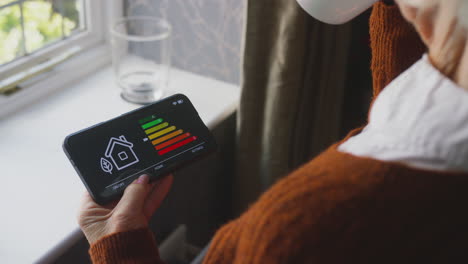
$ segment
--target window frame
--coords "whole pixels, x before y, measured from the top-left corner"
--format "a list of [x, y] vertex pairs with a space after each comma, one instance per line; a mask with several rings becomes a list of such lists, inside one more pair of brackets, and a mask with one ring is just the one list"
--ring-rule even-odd
[[84, 0], [84, 7], [87, 17], [85, 21], [86, 27], [85, 32], [82, 32], [65, 39], [57, 41], [57, 43], [52, 43], [32, 53], [19, 58], [0, 66], [0, 79], [5, 79], [3, 78], [22, 71], [52, 57], [54, 53], [60, 53], [74, 46], [78, 46], [84, 49], [88, 48], [102, 41], [102, 31], [103, 33], [102, 23], [99, 18], [99, 13], [101, 10], [103, 1]]
[[62, 88], [75, 81], [81, 79], [90, 74], [100, 67], [110, 63], [111, 59], [109, 47], [109, 31], [110, 25], [124, 14], [123, 4], [123, 0], [85, 0], [85, 9], [88, 15], [86, 18], [86, 31], [58, 42], [4, 65], [0, 67], [0, 80], [2, 80], [26, 70], [68, 50], [78, 47], [80, 51], [70, 59], [56, 66], [51, 70], [21, 84], [21, 90], [10, 95], [0, 95], [0, 118], [41, 97], [56, 89]]

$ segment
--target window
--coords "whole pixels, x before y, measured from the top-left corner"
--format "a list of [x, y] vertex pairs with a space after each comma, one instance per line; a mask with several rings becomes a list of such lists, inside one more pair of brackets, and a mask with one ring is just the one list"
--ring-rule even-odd
[[28, 55], [47, 46], [83, 32], [86, 28], [85, 19], [84, 4], [84, 0], [19, 0], [0, 0], [0, 65], [2, 65]]
[[34, 76], [48, 71], [67, 59], [100, 45], [105, 44], [106, 38], [104, 32], [109, 15], [114, 15], [107, 10], [120, 1], [110, 0], [0, 0], [0, 107], [1, 105], [1, 95], [9, 94], [17, 90], [19, 84]]

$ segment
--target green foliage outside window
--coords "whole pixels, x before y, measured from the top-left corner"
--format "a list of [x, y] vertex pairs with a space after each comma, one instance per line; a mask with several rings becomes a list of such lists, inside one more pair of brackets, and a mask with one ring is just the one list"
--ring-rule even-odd
[[19, 4], [14, 5], [0, 9], [0, 65], [11, 61], [26, 54], [33, 52], [53, 42], [61, 39], [72, 34], [72, 32], [80, 27], [79, 14], [79, 7], [76, 0], [35, 0], [31, 1], [25, 1], [23, 4], [24, 39], [21, 22], [21, 12]]

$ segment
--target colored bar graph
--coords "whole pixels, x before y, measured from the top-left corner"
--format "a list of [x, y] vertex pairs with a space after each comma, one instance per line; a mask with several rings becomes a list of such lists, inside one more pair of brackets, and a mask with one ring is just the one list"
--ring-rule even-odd
[[145, 130], [149, 128], [159, 124], [163, 122], [163, 120], [164, 119], [160, 118], [158, 119], [157, 119], [148, 123], [142, 125], [142, 128]]
[[172, 125], [168, 122], [155, 114], [150, 116], [143, 118], [138, 121], [140, 126], [144, 131], [147, 136], [144, 140], [146, 142], [150, 140], [155, 149], [159, 155], [163, 155], [170, 152], [182, 147], [198, 139], [189, 132], [184, 132], [184, 130], [175, 128], [177, 126]]
[[178, 130], [169, 134], [159, 138], [153, 141], [152, 142], [153, 145], [157, 145], [163, 142], [179, 135], [183, 133], [183, 130], [179, 129], [181, 130]]
[[156, 146], [155, 147], [156, 150], [160, 150], [166, 147], [184, 139], [191, 136], [191, 134], [190, 133], [186, 133], [184, 134], [179, 136], [163, 143]]
[[153, 127], [149, 129], [145, 130], [145, 132], [147, 135], [151, 134], [168, 126], [169, 125], [166, 121], [165, 123], [163, 123], [159, 125]]
[[148, 136], [149, 139], [152, 140], [166, 134], [175, 130], [177, 128], [174, 126], [170, 126], [172, 127], [167, 128], [155, 133]]
[[162, 150], [158, 151], [159, 156], [160, 155], [163, 155], [169, 152], [181, 147], [194, 141], [198, 138], [194, 136], [191, 137], [177, 143]]

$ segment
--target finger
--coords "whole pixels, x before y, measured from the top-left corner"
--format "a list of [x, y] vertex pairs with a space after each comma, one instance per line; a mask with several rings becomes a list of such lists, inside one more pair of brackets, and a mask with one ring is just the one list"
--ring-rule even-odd
[[88, 191], [84, 192], [82, 197], [81, 200], [80, 207], [80, 211], [84, 210], [84, 209], [100, 207], [108, 209], [112, 209], [118, 204], [118, 200], [115, 200], [108, 203], [109, 204], [101, 205], [97, 204], [88, 192], [86, 192]]
[[92, 207], [92, 203], [94, 202], [90, 195], [87, 191], [85, 191], [82, 196], [80, 204], [78, 213], [76, 216], [78, 221], [80, 221], [81, 218], [83, 213], [89, 208]]
[[82, 196], [81, 200], [81, 204], [83, 205], [86, 204], [90, 202], [94, 202], [91, 196], [88, 191], [85, 191]]
[[114, 210], [118, 211], [125, 212], [141, 213], [144, 205], [145, 201], [150, 189], [149, 180], [149, 176], [145, 174], [141, 176], [126, 188], [122, 197]]
[[171, 174], [167, 176], [156, 182], [150, 193], [147, 198], [144, 207], [144, 213], [146, 218], [149, 219], [160, 206], [164, 199], [167, 195], [170, 190], [173, 183], [173, 175]]
[[91, 196], [88, 191], [85, 191], [82, 196], [80, 204], [80, 212], [89, 208], [91, 208], [97, 206], [97, 205]]
[[77, 214], [77, 220], [80, 227], [84, 227], [88, 224], [90, 219], [92, 220], [102, 215], [104, 215], [103, 211], [107, 213], [110, 209], [107, 208], [96, 203], [88, 192], [85, 192], [82, 196], [79, 210]]

